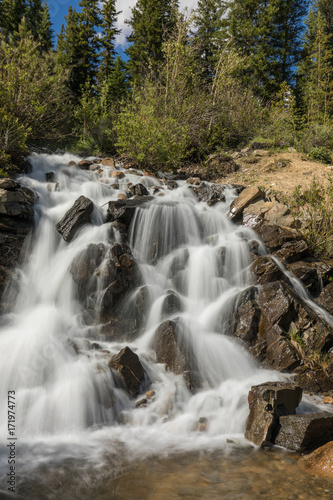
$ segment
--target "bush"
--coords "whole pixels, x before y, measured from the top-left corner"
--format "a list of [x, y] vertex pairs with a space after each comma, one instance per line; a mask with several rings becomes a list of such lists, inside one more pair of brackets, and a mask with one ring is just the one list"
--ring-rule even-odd
[[319, 186], [315, 179], [313, 180], [309, 189], [302, 193], [299, 185], [294, 191], [292, 203], [292, 212], [295, 218], [301, 221], [301, 232], [307, 243], [311, 252], [319, 257], [333, 258], [333, 177], [328, 178], [329, 183], [327, 187]]
[[327, 149], [328, 148], [322, 147], [316, 147], [308, 151], [308, 155], [311, 159], [319, 161], [326, 164], [331, 164], [332, 160], [332, 152]]

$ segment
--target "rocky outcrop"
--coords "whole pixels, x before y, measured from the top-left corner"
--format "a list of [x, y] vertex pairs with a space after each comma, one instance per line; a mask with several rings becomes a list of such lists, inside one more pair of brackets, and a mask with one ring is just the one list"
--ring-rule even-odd
[[85, 225], [91, 223], [90, 217], [93, 211], [94, 207], [93, 202], [89, 199], [81, 195], [75, 202], [73, 206], [69, 209], [61, 220], [57, 223], [56, 228], [66, 242], [70, 242], [74, 237], [79, 229]]
[[[34, 192], [11, 179], [0, 179], [0, 311], [4, 309], [10, 308], [10, 302], [12, 298], [10, 293], [3, 294], [7, 285], [13, 277], [13, 272], [18, 264], [23, 245], [26, 238], [33, 228], [34, 211], [33, 206], [36, 200], [36, 196]], [[13, 282], [13, 291], [16, 285]]]
[[268, 382], [257, 386], [253, 386], [250, 391], [248, 396], [249, 408], [250, 411], [246, 426], [245, 437], [258, 446], [263, 446], [275, 443], [279, 432], [279, 424], [280, 418], [284, 415], [294, 415], [302, 397], [302, 389], [290, 383], [282, 382]]
[[242, 219], [243, 225], [255, 229], [263, 223], [285, 227], [296, 228], [297, 224], [287, 206], [282, 204], [275, 200], [273, 201], [266, 201], [262, 199], [249, 205], [243, 210]]
[[125, 347], [116, 355], [112, 357], [109, 363], [109, 368], [115, 372], [121, 384], [132, 397], [137, 397], [144, 382], [145, 374], [143, 367], [139, 359], [138, 355], [133, 352], [129, 347]]
[[158, 363], [164, 363], [168, 369], [178, 375], [179, 374], [183, 375], [186, 383], [191, 390], [193, 390], [200, 387], [200, 383], [195, 356], [189, 342], [186, 342], [186, 338], [182, 332], [180, 324], [178, 320], [172, 321], [168, 320], [161, 324], [156, 330], [152, 346], [156, 354], [156, 359]]

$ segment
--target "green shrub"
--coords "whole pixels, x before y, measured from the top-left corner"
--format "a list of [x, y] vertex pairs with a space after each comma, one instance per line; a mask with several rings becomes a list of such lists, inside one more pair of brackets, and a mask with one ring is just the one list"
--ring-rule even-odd
[[293, 194], [291, 210], [295, 218], [301, 222], [301, 227], [300, 231], [308, 245], [311, 253], [319, 257], [333, 258], [333, 179], [331, 176], [327, 178], [329, 182], [327, 187], [320, 186], [314, 178], [308, 190], [302, 192], [300, 186], [296, 187]]
[[316, 147], [308, 151], [308, 155], [311, 159], [319, 161], [326, 164], [331, 164], [332, 162], [332, 152], [327, 149], [328, 148], [322, 147]]

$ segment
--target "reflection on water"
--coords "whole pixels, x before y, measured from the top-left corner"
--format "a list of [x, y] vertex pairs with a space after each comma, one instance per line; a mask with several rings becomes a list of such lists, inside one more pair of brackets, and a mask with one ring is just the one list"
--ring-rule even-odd
[[229, 500], [267, 499], [298, 500], [333, 499], [333, 485], [324, 479], [309, 474], [304, 468], [301, 457], [295, 454], [288, 454], [278, 450], [257, 450], [251, 447], [240, 448], [231, 444], [228, 456], [220, 452], [180, 454], [168, 458], [152, 457], [136, 462], [121, 461], [120, 457], [105, 464], [101, 470], [79, 467], [77, 463], [50, 470], [41, 468], [35, 477], [21, 485], [20, 491], [26, 499], [98, 500], [167, 500], [190, 499]]

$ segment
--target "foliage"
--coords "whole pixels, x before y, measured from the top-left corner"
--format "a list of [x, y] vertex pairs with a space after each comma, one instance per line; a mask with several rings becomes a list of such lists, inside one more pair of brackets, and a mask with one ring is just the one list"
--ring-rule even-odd
[[133, 79], [137, 79], [142, 76], [146, 76], [149, 72], [157, 73], [163, 60], [163, 51], [162, 46], [165, 39], [174, 26], [177, 18], [176, 13], [178, 2], [174, 0], [138, 0], [132, 10], [132, 15], [128, 23], [131, 27], [131, 33], [127, 40], [130, 44], [126, 52], [129, 57], [128, 69]]
[[53, 54], [40, 53], [38, 43], [34, 41], [32, 35], [25, 30], [25, 26], [21, 24], [19, 28], [20, 39], [17, 43], [11, 39], [8, 43], [0, 36], [0, 104], [4, 113], [18, 119], [20, 123], [32, 137], [43, 137], [47, 134], [58, 135], [61, 131], [61, 125], [67, 116], [66, 107], [67, 98], [64, 86], [66, 74], [62, 71], [55, 68]]
[[294, 215], [302, 224], [301, 232], [307, 243], [311, 252], [319, 257], [324, 257], [333, 258], [333, 178], [328, 176], [328, 187], [320, 186], [314, 178], [309, 189], [302, 193], [300, 185], [294, 190], [292, 202], [292, 211]]

